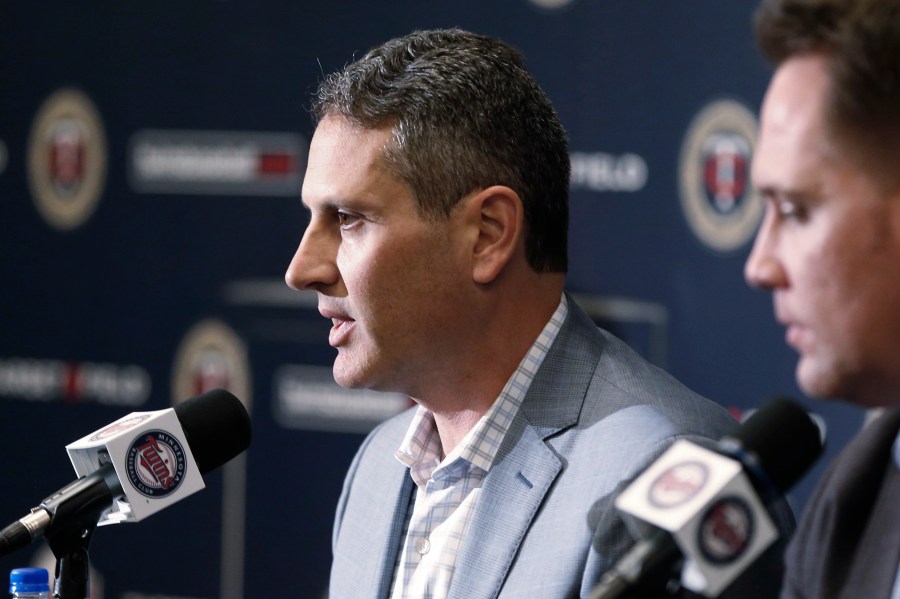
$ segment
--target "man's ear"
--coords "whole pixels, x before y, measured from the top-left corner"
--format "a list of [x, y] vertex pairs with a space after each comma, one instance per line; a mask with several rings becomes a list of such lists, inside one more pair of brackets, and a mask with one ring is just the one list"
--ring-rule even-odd
[[520, 242], [524, 235], [524, 210], [521, 199], [516, 192], [505, 186], [492, 186], [480, 192], [473, 197], [470, 204], [478, 231], [477, 239], [473, 249], [473, 278], [476, 283], [485, 284], [492, 282], [512, 259]]

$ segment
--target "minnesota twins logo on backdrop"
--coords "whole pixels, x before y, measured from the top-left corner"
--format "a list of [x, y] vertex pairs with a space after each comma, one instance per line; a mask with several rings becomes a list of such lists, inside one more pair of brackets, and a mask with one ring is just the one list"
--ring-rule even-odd
[[705, 106], [691, 123], [682, 146], [680, 161], [680, 194], [682, 208], [690, 228], [703, 243], [716, 251], [731, 251], [743, 245], [753, 236], [762, 215], [763, 202], [752, 188], [749, 179], [750, 163], [756, 137], [756, 119], [750, 111], [737, 101], [721, 100]]
[[95, 210], [105, 183], [107, 158], [106, 140], [102, 122], [96, 109], [88, 97], [79, 91], [67, 89], [56, 92], [42, 104], [32, 127], [28, 143], [28, 171], [30, 187], [36, 205], [43, 218], [53, 227], [64, 230], [74, 229], [84, 223]]
[[750, 159], [750, 151], [749, 144], [741, 135], [730, 132], [720, 132], [710, 136], [703, 145], [702, 154], [706, 198], [713, 209], [722, 214], [727, 214], [740, 209], [740, 203], [746, 201], [748, 184], [748, 167]]
[[215, 388], [226, 388], [240, 398], [249, 409], [252, 391], [250, 366], [245, 345], [236, 332], [224, 322], [214, 319], [208, 319], [195, 324], [185, 335], [176, 352], [172, 380], [172, 393], [173, 403]]
[[175, 491], [184, 479], [186, 468], [186, 458], [183, 448], [177, 439], [166, 431], [155, 430], [142, 432], [132, 443], [127, 453], [126, 464], [128, 478], [132, 485], [139, 493], [152, 498], [161, 498]]

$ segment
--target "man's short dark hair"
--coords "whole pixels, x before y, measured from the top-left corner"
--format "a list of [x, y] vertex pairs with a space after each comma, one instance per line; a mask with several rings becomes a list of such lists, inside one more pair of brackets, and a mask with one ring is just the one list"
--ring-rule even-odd
[[764, 56], [776, 66], [795, 56], [818, 53], [827, 57], [831, 91], [826, 99], [825, 123], [833, 139], [849, 146], [849, 155], [868, 167], [886, 184], [893, 186], [900, 184], [900, 84], [900, 0], [763, 0], [755, 19], [757, 43]]
[[523, 199], [526, 227], [526, 253], [529, 264], [537, 271], [566, 271], [567, 265], [568, 193], [570, 172], [567, 136], [548, 98], [524, 66], [521, 54], [502, 41], [457, 29], [418, 31], [376, 47], [341, 71], [329, 75], [320, 85], [311, 109], [317, 122], [328, 116], [337, 116], [364, 128], [392, 127], [392, 137], [382, 157], [393, 173], [408, 184], [423, 216], [430, 218], [445, 218], [464, 195], [494, 185], [507, 185]]

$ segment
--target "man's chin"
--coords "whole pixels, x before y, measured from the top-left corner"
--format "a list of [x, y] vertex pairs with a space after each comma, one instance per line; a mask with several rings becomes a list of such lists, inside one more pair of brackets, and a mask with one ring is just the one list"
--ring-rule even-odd
[[803, 393], [812, 398], [827, 400], [836, 400], [847, 401], [851, 403], [861, 403], [857, 397], [849, 378], [835, 365], [827, 365], [818, 364], [807, 358], [801, 358], [796, 370], [796, 382]]
[[349, 389], [373, 389], [375, 382], [373, 378], [371, 370], [362, 367], [358, 364], [345, 359], [347, 355], [339, 354], [334, 363], [332, 371], [334, 380], [339, 386]]
[[333, 377], [336, 383], [340, 386], [347, 389], [356, 389], [365, 388], [365, 384], [357, 377], [350, 373], [339, 371], [336, 367], [333, 370]]
[[832, 381], [829, 381], [827, 376], [823, 376], [822, 372], [811, 359], [807, 357], [801, 356], [796, 367], [795, 375], [795, 379], [798, 386], [807, 396], [820, 399], [830, 399], [835, 396], [831, 393]]

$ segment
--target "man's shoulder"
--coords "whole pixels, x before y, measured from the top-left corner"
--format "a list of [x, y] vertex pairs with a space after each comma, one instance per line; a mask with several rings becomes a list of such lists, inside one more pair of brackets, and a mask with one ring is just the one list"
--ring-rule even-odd
[[[680, 437], [695, 439], [717, 439], [737, 426], [737, 422], [721, 405], [696, 393], [659, 366], [654, 364], [612, 333], [600, 327], [572, 301], [568, 317], [536, 377], [523, 408], [533, 424], [547, 425], [547, 430], [553, 430], [551, 425], [577, 421], [583, 431], [614, 415], [624, 435], [639, 430], [641, 438], [652, 437], [670, 441]], [[606, 427], [597, 427], [598, 432]]]
[[738, 423], [722, 405], [699, 394], [662, 367], [651, 362], [614, 334], [598, 326], [596, 330], [602, 350], [598, 358], [591, 383], [586, 394], [585, 414], [598, 413], [610, 413], [631, 409], [642, 414], [642, 418], [651, 422], [656, 421], [672, 427], [673, 434], [717, 438], [737, 427]]

